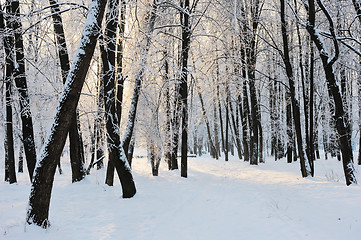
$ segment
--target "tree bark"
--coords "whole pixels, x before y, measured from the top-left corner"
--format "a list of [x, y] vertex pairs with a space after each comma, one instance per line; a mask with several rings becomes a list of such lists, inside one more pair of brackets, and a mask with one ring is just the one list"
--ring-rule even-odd
[[7, 4], [11, 4], [11, 9], [7, 7], [8, 12], [11, 16], [9, 20], [11, 23], [12, 28], [14, 32], [15, 46], [15, 55], [16, 67], [14, 67], [14, 74], [15, 84], [17, 89], [19, 93], [20, 101], [20, 113], [22, 124], [22, 134], [25, 153], [30, 180], [31, 182], [33, 178], [33, 174], [36, 162], [36, 151], [35, 144], [33, 127], [32, 116], [30, 108], [30, 101], [27, 84], [25, 72], [24, 51], [24, 47], [22, 35], [22, 28], [20, 18], [20, 9], [18, 0], [7, 0]]
[[[72, 67], [68, 75], [65, 87], [59, 100], [58, 106], [50, 133], [44, 145], [40, 159], [37, 165], [29, 199], [29, 204], [26, 220], [28, 224], [35, 224], [45, 228], [49, 227], [49, 223], [48, 219], [50, 200], [56, 167], [60, 160], [60, 156], [63, 149], [68, 132], [73, 119], [73, 114], [75, 111], [90, 63], [94, 50], [105, 8], [106, 1], [98, 0], [93, 0], [90, 5], [87, 20], [85, 24], [79, 47], [74, 59]], [[132, 180], [130, 185], [135, 186]], [[130, 177], [131, 174], [129, 169]]]
[[300, 115], [300, 109], [298, 100], [296, 98], [295, 85], [294, 80], [294, 76], [289, 54], [288, 39], [287, 34], [285, 14], [285, 0], [280, 0], [281, 6], [281, 10], [280, 14], [281, 20], [281, 26], [283, 45], [283, 52], [282, 56], [286, 69], [286, 73], [288, 78], [289, 86], [290, 96], [292, 107], [292, 113], [294, 124], [296, 135], [296, 139], [298, 152], [300, 159], [302, 177], [306, 177], [312, 174], [309, 159], [307, 159], [307, 155], [305, 155], [303, 147], [302, 138], [301, 126]]
[[125, 20], [126, 8], [126, 4], [125, 0], [121, 0], [120, 13], [119, 34], [117, 46], [116, 64], [117, 70], [116, 80], [117, 82], [117, 90], [116, 97], [117, 95], [116, 108], [116, 113], [119, 121], [119, 125], [120, 125], [122, 114], [123, 99], [124, 83], [126, 78], [123, 73], [123, 58], [124, 42], [123, 42], [125, 30], [126, 21]]
[[206, 126], [208, 139], [210, 146], [210, 152], [212, 157], [218, 160], [218, 153], [215, 147], [214, 143], [212, 139], [210, 127], [209, 121], [207, 116], [206, 112], [202, 95], [200, 89], [197, 87], [196, 86], [198, 94], [200, 100], [202, 112], [203, 118], [205, 122]]
[[180, 98], [180, 102], [182, 110], [181, 133], [181, 176], [187, 179], [187, 164], [188, 142], [188, 99], [187, 101], [188, 93], [188, 85], [187, 81], [188, 73], [188, 60], [190, 45], [191, 30], [190, 21], [190, 4], [189, 0], [182, 0], [183, 10], [181, 14], [182, 35], [181, 58], [181, 73], [179, 93]]
[[227, 82], [226, 85], [226, 93], [225, 110], [225, 147], [224, 149], [225, 161], [229, 161], [229, 146], [230, 148], [229, 139], [229, 97], [230, 99], [229, 92], [229, 86]]
[[102, 62], [103, 71], [104, 97], [106, 120], [108, 155], [108, 161], [106, 179], [106, 184], [113, 187], [115, 163], [119, 157], [120, 152], [116, 149], [119, 147], [120, 141], [119, 124], [120, 120], [118, 117], [121, 113], [116, 111], [116, 87], [115, 83], [116, 73], [116, 38], [117, 36], [116, 31], [119, 20], [119, 14], [118, 10], [119, 4], [119, 0], [110, 0], [108, 3], [108, 8], [106, 16], [106, 24], [104, 38], [100, 45]]
[[172, 170], [171, 151], [172, 145], [171, 124], [171, 107], [170, 86], [169, 71], [168, 54], [166, 50], [163, 52], [164, 58], [164, 66], [163, 64], [164, 70], [164, 74], [163, 78], [165, 83], [165, 100], [166, 128], [166, 133], [165, 131], [166, 136], [165, 151], [164, 156], [166, 161], [168, 165], [168, 170]]
[[342, 154], [343, 165], [346, 181], [346, 185], [357, 184], [357, 181], [354, 172], [352, 147], [351, 144], [351, 130], [347, 124], [348, 121], [347, 116], [344, 111], [344, 107], [341, 94], [333, 70], [333, 64], [337, 61], [339, 53], [339, 48], [332, 19], [321, 1], [317, 0], [317, 2], [323, 13], [326, 17], [328, 21], [335, 51], [334, 57], [330, 58], [322, 41], [316, 30], [315, 21], [315, 14], [316, 16], [314, 0], [308, 0], [309, 6], [308, 13], [309, 23], [306, 28], [310, 35], [312, 40], [319, 51], [326, 78], [327, 85], [329, 94], [332, 98], [334, 102], [334, 108], [333, 117], [335, 122]]
[[[14, 46], [14, 40], [12, 35], [8, 34], [3, 37], [3, 41], [5, 53], [5, 74], [4, 78], [5, 86], [5, 112], [6, 110], [5, 117], [6, 122], [5, 125], [5, 137], [4, 141], [5, 159], [5, 181], [8, 181], [9, 183], [13, 183], [17, 182], [16, 177], [15, 165], [14, 142], [13, 132], [12, 109], [12, 81], [14, 69], [14, 56], [13, 52]], [[4, 33], [8, 31], [11, 27], [8, 18], [5, 25], [4, 13], [1, 10], [0, 15], [0, 30]], [[8, 12], [10, 8], [8, 3], [6, 7]]]
[[[85, 177], [86, 173], [84, 163], [85, 162], [84, 155], [84, 150], [82, 146], [82, 141], [80, 129], [79, 118], [78, 113], [76, 110], [73, 114], [73, 121], [70, 127], [69, 134], [70, 156], [71, 165], [72, 171], [72, 182], [76, 182], [80, 181]], [[63, 27], [62, 18], [60, 14], [60, 9], [57, 0], [48, 0], [51, 7], [54, 31], [56, 39], [58, 53], [61, 70], [62, 79], [64, 84], [65, 84], [70, 68], [70, 63], [67, 48], [65, 36]]]
[[141, 88], [146, 68], [149, 51], [151, 44], [151, 39], [154, 29], [156, 19], [157, 15], [158, 4], [156, 0], [154, 0], [152, 4], [150, 12], [148, 14], [147, 18], [149, 17], [148, 27], [144, 41], [140, 62], [139, 68], [135, 77], [135, 81], [131, 105], [128, 116], [128, 120], [126, 130], [124, 136], [122, 140], [122, 145], [126, 154], [129, 152], [129, 148], [134, 129], [136, 117], [137, 107]]

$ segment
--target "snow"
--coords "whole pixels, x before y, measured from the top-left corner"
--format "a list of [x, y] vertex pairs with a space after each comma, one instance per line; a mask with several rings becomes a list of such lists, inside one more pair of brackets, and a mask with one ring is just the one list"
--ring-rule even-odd
[[[132, 199], [122, 199], [118, 178], [113, 188], [105, 185], [105, 170], [91, 170], [91, 174], [83, 181], [72, 185], [70, 165], [64, 158], [62, 162], [64, 175], [56, 174], [50, 208], [50, 228], [45, 230], [33, 225], [25, 225], [25, 217], [30, 187], [27, 174], [18, 174], [19, 183], [11, 185], [4, 182], [0, 183], [0, 240], [35, 239], [51, 239], [55, 240], [72, 239], [185, 239], [273, 239], [277, 240], [310, 239], [338, 239], [359, 240], [361, 235], [361, 187], [357, 185], [347, 187], [344, 182], [342, 163], [334, 159], [315, 161], [315, 178], [301, 178], [298, 163], [287, 164], [285, 160], [275, 162], [268, 158], [266, 164], [253, 166], [233, 158], [228, 162], [214, 160], [207, 156], [198, 158], [189, 158], [187, 179], [180, 177], [179, 171], [168, 171], [166, 164], [162, 161], [159, 178], [151, 176], [151, 167], [146, 158], [134, 158], [133, 163], [133, 172], [137, 187], [137, 194]], [[4, 168], [0, 166], [0, 179], [4, 179]], [[136, 151], [135, 156], [143, 154]]]

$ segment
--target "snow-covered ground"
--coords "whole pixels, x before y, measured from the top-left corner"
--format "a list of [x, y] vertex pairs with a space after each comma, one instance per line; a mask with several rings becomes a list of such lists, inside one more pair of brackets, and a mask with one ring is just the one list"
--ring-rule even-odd
[[[341, 163], [336, 160], [317, 160], [315, 178], [300, 178], [299, 163], [287, 164], [284, 160], [275, 162], [267, 158], [267, 163], [253, 166], [233, 158], [228, 162], [212, 160], [209, 156], [200, 158], [189, 158], [189, 179], [180, 178], [179, 171], [168, 172], [163, 161], [159, 177], [151, 177], [151, 168], [146, 158], [134, 159], [133, 171], [138, 193], [131, 199], [122, 199], [119, 179], [115, 180], [116, 185], [110, 188], [104, 184], [105, 170], [97, 171], [93, 169], [90, 176], [80, 183], [71, 184], [71, 172], [67, 164], [63, 162], [64, 175], [56, 175], [50, 210], [51, 228], [45, 230], [38, 227], [25, 225], [26, 208], [30, 187], [27, 174], [18, 174], [18, 184], [10, 185], [4, 182], [4, 170], [0, 168], [0, 239], [29, 240], [36, 239], [69, 240], [114, 239], [143, 240], [150, 239], [165, 240], [214, 239], [227, 240], [234, 239], [261, 240], [265, 239], [286, 240], [300, 239], [327, 240], [338, 239], [361, 240], [361, 185], [345, 187]], [[357, 177], [361, 183], [360, 173]]]

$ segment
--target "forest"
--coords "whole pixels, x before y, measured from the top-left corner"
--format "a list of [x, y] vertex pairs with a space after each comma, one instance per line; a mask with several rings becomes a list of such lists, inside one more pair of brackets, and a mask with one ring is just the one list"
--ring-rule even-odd
[[25, 223], [48, 228], [50, 202], [55, 176], [62, 173], [64, 162], [69, 162], [72, 183], [80, 182], [100, 170], [105, 169], [104, 181], [107, 186], [121, 184], [121, 198], [133, 198], [137, 192], [136, 181], [132, 169], [137, 158], [148, 158], [149, 172], [154, 176], [160, 175], [160, 165], [164, 165], [168, 171], [179, 171], [180, 178], [188, 178], [188, 162], [203, 155], [224, 162], [235, 159], [254, 166], [285, 160], [289, 164], [297, 164], [299, 176], [306, 179], [316, 177], [318, 159], [337, 159], [343, 170], [342, 183], [351, 187], [357, 184], [357, 168], [361, 161], [361, 2], [357, 0], [211, 0], [88, 0], [59, 1], [55, 0], [4, 0], [0, 7], [0, 37], [1, 85], [0, 137], [4, 139], [2, 167], [5, 182], [17, 184], [17, 176], [24, 171], [31, 186]]

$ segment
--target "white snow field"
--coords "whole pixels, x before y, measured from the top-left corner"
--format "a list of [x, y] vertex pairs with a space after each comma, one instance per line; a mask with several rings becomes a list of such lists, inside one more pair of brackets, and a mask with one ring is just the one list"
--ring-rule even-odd
[[[115, 178], [115, 187], [105, 186], [105, 170], [92, 170], [90, 176], [80, 183], [71, 184], [71, 172], [68, 164], [63, 160], [64, 175], [56, 175], [51, 202], [49, 219], [52, 225], [48, 230], [24, 224], [30, 186], [27, 173], [18, 174], [18, 183], [11, 185], [4, 182], [4, 168], [0, 166], [0, 240], [7, 240], [58, 240], [126, 239], [131, 240], [171, 240], [175, 239], [190, 240], [212, 239], [281, 240], [307, 239], [318, 240], [361, 240], [361, 185], [347, 187], [344, 183], [342, 164], [336, 160], [317, 160], [315, 164], [315, 177], [304, 179], [300, 176], [299, 162], [288, 164], [283, 160], [275, 162], [268, 158], [265, 163], [255, 167], [234, 158], [227, 162], [206, 157], [189, 158], [189, 175], [187, 179], [181, 178], [179, 171], [167, 171], [166, 164], [162, 161], [159, 178], [151, 176], [151, 168], [146, 158], [134, 159], [133, 172], [137, 188], [137, 195], [131, 199], [122, 199], [119, 180]], [[361, 184], [360, 173], [356, 175]]]

